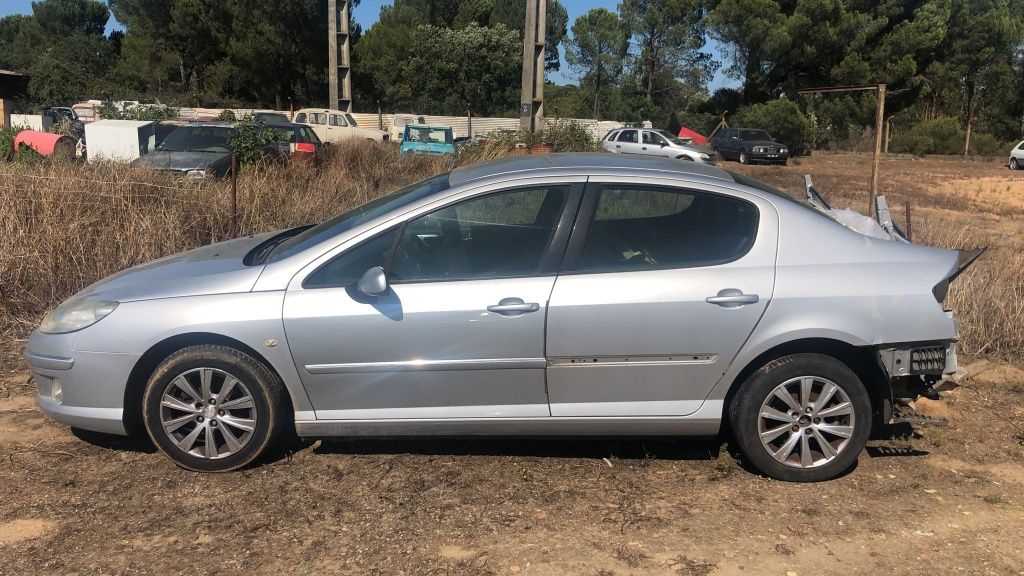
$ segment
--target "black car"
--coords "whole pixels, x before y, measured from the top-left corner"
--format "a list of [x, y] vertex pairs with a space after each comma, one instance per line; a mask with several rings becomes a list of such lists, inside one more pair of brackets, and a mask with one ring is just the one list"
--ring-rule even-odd
[[715, 133], [709, 141], [707, 145], [717, 152], [719, 158], [738, 161], [742, 164], [758, 163], [775, 164], [786, 164], [790, 155], [786, 145], [775, 141], [767, 131], [759, 129], [737, 128], [724, 128]]

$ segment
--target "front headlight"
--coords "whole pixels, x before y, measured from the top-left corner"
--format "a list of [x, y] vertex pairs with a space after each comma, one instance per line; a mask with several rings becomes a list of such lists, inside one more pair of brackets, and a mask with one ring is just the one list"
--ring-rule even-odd
[[765, 152], [765, 148], [763, 147], [757, 146], [753, 148], [753, 153], [763, 153]]
[[782, 148], [778, 151], [783, 154], [784, 154], [788, 152], [787, 148]]
[[186, 171], [185, 177], [189, 179], [202, 179], [207, 178], [208, 174], [207, 170], [203, 169], [195, 169]]
[[712, 158], [709, 154], [703, 153], [702, 152], [699, 156], [701, 160], [707, 161], [711, 159]]
[[111, 301], [80, 299], [73, 299], [65, 302], [45, 316], [39, 328], [41, 332], [49, 334], [61, 334], [81, 330], [98, 322], [115, 310], [119, 303], [115, 301]]

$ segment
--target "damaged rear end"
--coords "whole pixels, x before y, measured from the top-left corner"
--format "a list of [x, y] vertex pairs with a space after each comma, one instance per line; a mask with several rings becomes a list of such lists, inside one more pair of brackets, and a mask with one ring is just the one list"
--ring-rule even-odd
[[[903, 231], [892, 219], [884, 195], [876, 199], [876, 219], [868, 217], [849, 209], [834, 209], [814, 187], [809, 175], [804, 178], [808, 204], [845, 226], [866, 236], [904, 245], [906, 249], [926, 249], [932, 252], [931, 265], [915, 270], [914, 275], [929, 285], [938, 307], [930, 317], [941, 312], [953, 329], [933, 339], [926, 338], [909, 341], [883, 342], [876, 345], [878, 363], [889, 383], [893, 399], [912, 399], [918, 396], [939, 399], [935, 384], [952, 376], [958, 369], [957, 357], [958, 323], [953, 313], [945, 304], [950, 285], [986, 251], [985, 247], [961, 250], [950, 250], [927, 248], [912, 244]], [[884, 415], [886, 421], [890, 421], [891, 412]]]

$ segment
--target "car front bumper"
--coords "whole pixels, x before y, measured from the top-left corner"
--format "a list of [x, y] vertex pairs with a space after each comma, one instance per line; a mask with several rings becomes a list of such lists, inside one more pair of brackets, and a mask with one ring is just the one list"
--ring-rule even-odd
[[37, 331], [32, 336], [24, 354], [37, 388], [37, 404], [46, 415], [57, 421], [77, 428], [119, 435], [127, 435], [124, 417], [125, 388], [131, 371], [139, 359], [139, 355], [80, 351], [74, 350], [75, 334], [45, 335]]

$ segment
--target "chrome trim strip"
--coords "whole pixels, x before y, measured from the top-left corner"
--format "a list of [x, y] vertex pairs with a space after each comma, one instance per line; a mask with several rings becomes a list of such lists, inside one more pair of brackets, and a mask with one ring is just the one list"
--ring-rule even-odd
[[473, 370], [522, 369], [544, 369], [547, 361], [543, 358], [494, 358], [492, 359], [432, 360], [420, 360], [385, 362], [325, 364], [304, 365], [305, 370], [311, 374], [369, 373], [388, 372], [435, 371]]
[[670, 365], [715, 364], [719, 358], [719, 354], [698, 353], [700, 354], [687, 354], [652, 356], [641, 355], [637, 356], [592, 357], [566, 357], [552, 358], [548, 360], [548, 367], [568, 367], [623, 366], [640, 365], [644, 366], [661, 365]]
[[61, 357], [57, 356], [52, 356], [36, 353], [26, 350], [24, 356], [27, 362], [33, 367], [50, 370], [70, 370], [74, 364], [74, 358]]

